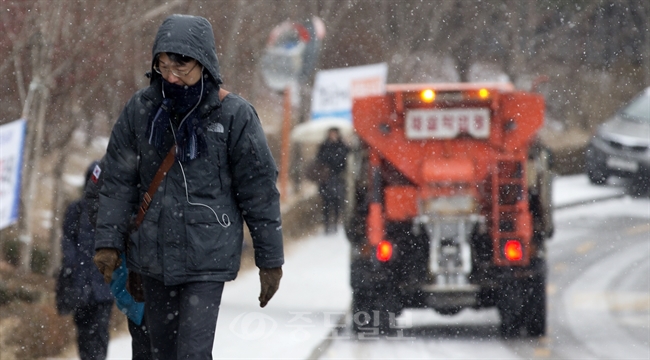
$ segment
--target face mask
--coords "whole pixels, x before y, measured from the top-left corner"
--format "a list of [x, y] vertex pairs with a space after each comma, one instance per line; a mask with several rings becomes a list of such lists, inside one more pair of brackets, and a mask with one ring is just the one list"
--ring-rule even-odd
[[170, 100], [170, 110], [175, 113], [184, 114], [197, 104], [201, 97], [202, 81], [198, 82], [194, 85], [191, 86], [174, 84], [167, 81], [163, 78], [163, 97]]

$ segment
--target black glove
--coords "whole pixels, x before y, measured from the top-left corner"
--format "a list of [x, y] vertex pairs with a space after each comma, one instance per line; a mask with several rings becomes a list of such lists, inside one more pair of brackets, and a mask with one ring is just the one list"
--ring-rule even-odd
[[265, 307], [270, 299], [271, 299], [278, 289], [280, 281], [283, 275], [281, 267], [276, 268], [260, 269], [259, 274], [260, 275], [261, 291], [259, 298], [260, 303], [260, 307]]
[[102, 274], [106, 283], [110, 284], [112, 278], [112, 274], [115, 269], [121, 264], [121, 260], [119, 256], [118, 250], [113, 248], [102, 248], [97, 250], [93, 260], [96, 266]]

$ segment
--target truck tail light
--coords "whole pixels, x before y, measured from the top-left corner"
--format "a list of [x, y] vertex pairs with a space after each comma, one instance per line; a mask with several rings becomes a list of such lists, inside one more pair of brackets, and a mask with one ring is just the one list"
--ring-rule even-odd
[[377, 259], [381, 262], [386, 262], [390, 260], [392, 256], [393, 250], [393, 246], [389, 241], [383, 240], [378, 244], [376, 255]]
[[504, 255], [507, 260], [512, 261], [518, 261], [522, 260], [523, 256], [522, 243], [518, 240], [506, 240], [504, 247]]

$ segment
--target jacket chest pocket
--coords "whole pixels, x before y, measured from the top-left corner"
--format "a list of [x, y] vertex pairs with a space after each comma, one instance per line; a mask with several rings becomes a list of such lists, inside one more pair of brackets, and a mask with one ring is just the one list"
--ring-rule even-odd
[[190, 163], [185, 172], [190, 191], [197, 191], [201, 193], [209, 192], [216, 188], [221, 190], [230, 186], [230, 179], [228, 173], [228, 160], [226, 144], [220, 142], [208, 141], [207, 148], [207, 154], [202, 155]]

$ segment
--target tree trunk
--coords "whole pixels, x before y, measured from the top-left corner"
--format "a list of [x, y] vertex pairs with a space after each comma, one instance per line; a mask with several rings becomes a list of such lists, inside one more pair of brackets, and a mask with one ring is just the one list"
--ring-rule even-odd
[[67, 147], [64, 147], [57, 157], [54, 167], [54, 171], [52, 175], [54, 180], [53, 189], [55, 189], [52, 195], [53, 199], [52, 204], [53, 204], [52, 227], [49, 233], [50, 258], [48, 264], [47, 275], [54, 276], [61, 263], [61, 242], [63, 217], [65, 213], [65, 192], [61, 190], [65, 187], [63, 178], [64, 172], [64, 166], [68, 157]]
[[19, 250], [20, 256], [19, 268], [25, 271], [29, 271], [31, 260], [31, 219], [30, 212], [26, 210], [31, 204], [31, 196], [26, 195], [31, 193], [30, 187], [33, 183], [30, 179], [32, 176], [32, 168], [34, 153], [34, 147], [36, 134], [37, 122], [31, 119], [30, 110], [33, 104], [36, 92], [40, 86], [39, 78], [35, 78], [29, 86], [29, 90], [25, 99], [21, 117], [27, 121], [27, 132], [25, 140], [25, 146], [23, 152], [23, 166], [21, 172], [21, 192], [18, 225], [19, 238], [21, 245]]
[[21, 248], [20, 264], [19, 266], [20, 270], [26, 272], [30, 270], [32, 250], [32, 228], [34, 208], [33, 204], [37, 193], [37, 181], [40, 177], [39, 173], [43, 147], [44, 125], [49, 99], [49, 90], [46, 86], [40, 85], [40, 97], [38, 100], [38, 113], [33, 128], [34, 130], [33, 143], [27, 144], [28, 148], [32, 150], [31, 164], [26, 162], [23, 168], [23, 176], [25, 176], [26, 180], [22, 195], [24, 203], [23, 214], [21, 218], [21, 225], [19, 228], [19, 237], [23, 244]]

